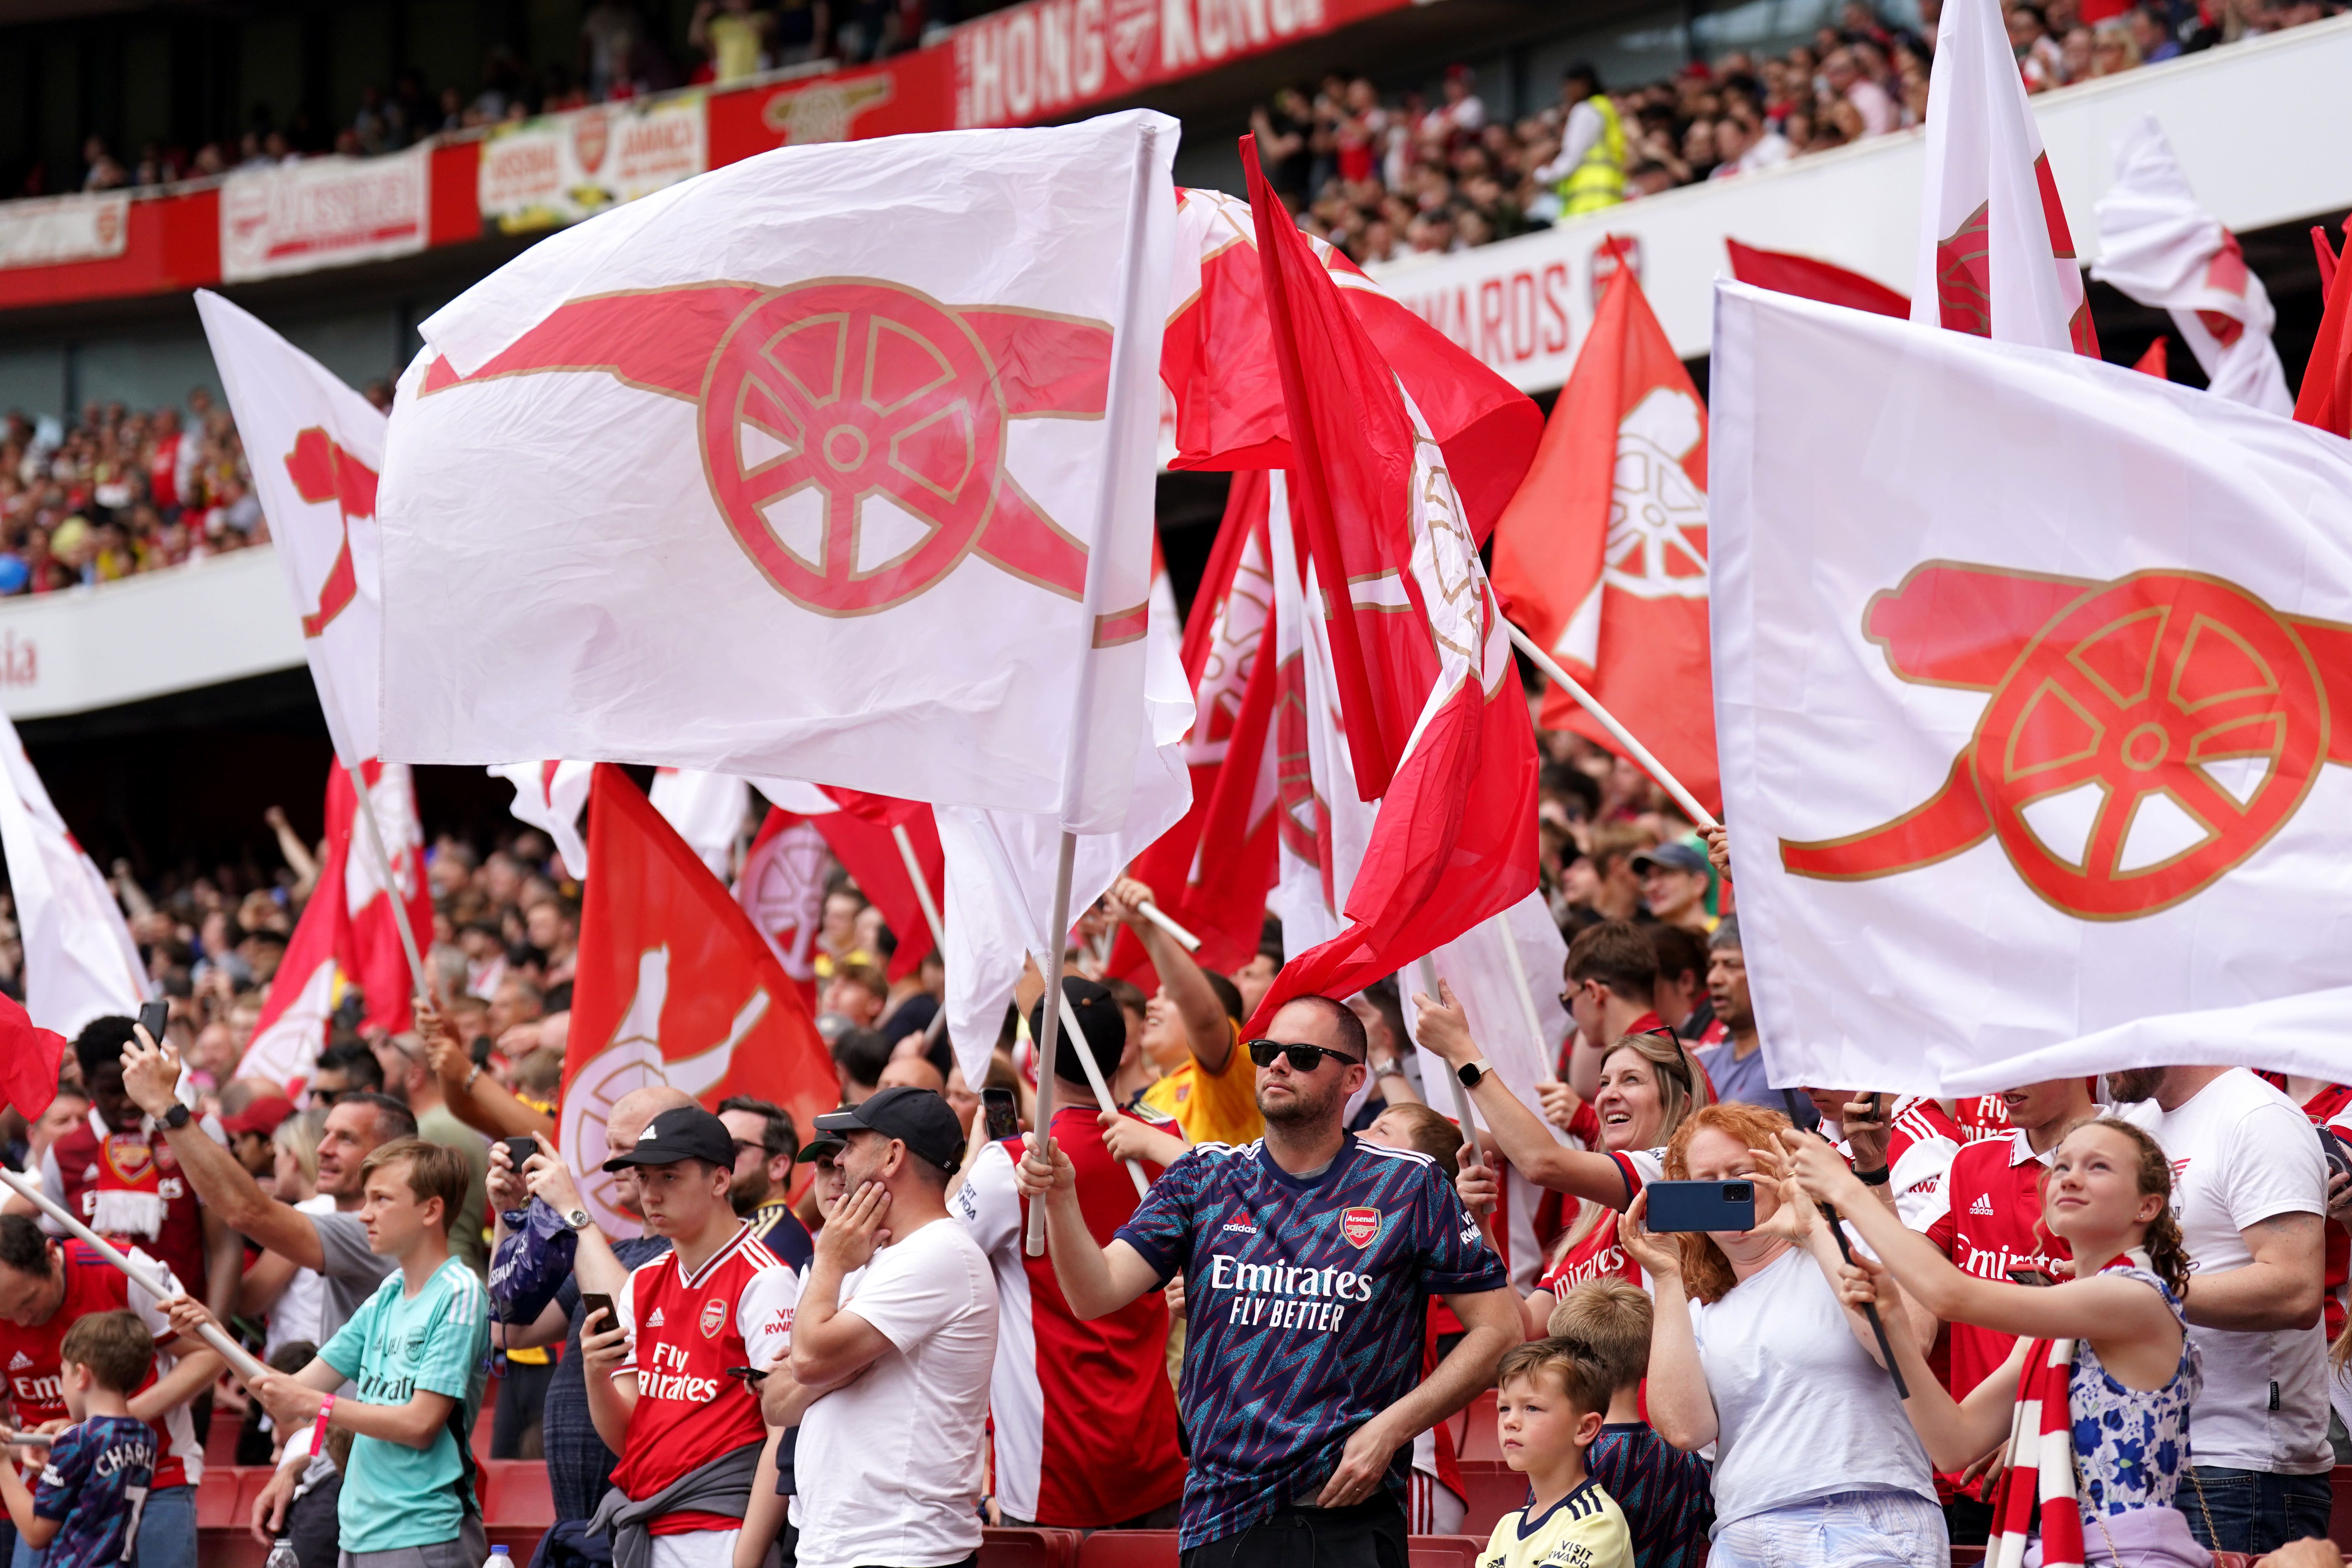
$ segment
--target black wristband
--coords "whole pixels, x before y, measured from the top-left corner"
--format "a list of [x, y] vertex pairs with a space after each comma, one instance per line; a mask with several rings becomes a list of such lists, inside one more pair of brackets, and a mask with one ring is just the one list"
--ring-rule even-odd
[[1856, 1168], [1853, 1173], [1858, 1180], [1867, 1186], [1883, 1186], [1889, 1183], [1891, 1173], [1887, 1167], [1882, 1166], [1873, 1172]]

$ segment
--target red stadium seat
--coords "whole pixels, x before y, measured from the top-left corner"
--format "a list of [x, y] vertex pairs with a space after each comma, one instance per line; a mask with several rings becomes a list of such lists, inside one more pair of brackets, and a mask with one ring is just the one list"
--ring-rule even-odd
[[1988, 1549], [1981, 1545], [1960, 1546], [1957, 1545], [1951, 1548], [1951, 1559], [1952, 1568], [1975, 1568], [1984, 1561]]
[[202, 1474], [196, 1489], [197, 1524], [200, 1529], [233, 1526], [243, 1522], [243, 1518], [236, 1512], [239, 1491], [239, 1474], [233, 1467], [208, 1465]]
[[1172, 1531], [1101, 1531], [1086, 1537], [1078, 1551], [1076, 1568], [1177, 1568], [1180, 1559], [1177, 1532]]
[[979, 1553], [979, 1568], [1074, 1568], [1081, 1540], [1079, 1531], [1047, 1528], [991, 1529], [983, 1531], [983, 1542]]
[[1411, 1536], [1408, 1542], [1410, 1568], [1475, 1568], [1487, 1538], [1465, 1535]]
[[275, 1473], [273, 1468], [267, 1466], [237, 1467], [229, 1472], [236, 1477], [238, 1485], [232, 1525], [241, 1531], [247, 1528], [257, 1500], [268, 1485]]
[[546, 1466], [543, 1460], [495, 1460], [486, 1463], [481, 1479], [481, 1506], [486, 1527], [543, 1531], [556, 1521]]
[[236, 1449], [243, 1418], [237, 1412], [223, 1407], [215, 1407], [205, 1436], [203, 1457], [207, 1469], [216, 1467], [227, 1468], [236, 1465]]
[[233, 1528], [203, 1528], [199, 1530], [197, 1562], [205, 1568], [264, 1568], [269, 1549], [254, 1540], [244, 1526]]
[[1527, 1500], [1528, 1483], [1524, 1475], [1512, 1471], [1501, 1460], [1464, 1460], [1460, 1467], [1465, 1485], [1466, 1510], [1462, 1526], [1463, 1532], [1486, 1539], [1503, 1517], [1523, 1507]]
[[2352, 1553], [2352, 1466], [2336, 1466], [2332, 1472], [2332, 1509], [2329, 1531], [2329, 1539], [2341, 1549]]
[[1473, 1459], [1499, 1462], [1502, 1457], [1496, 1427], [1496, 1394], [1489, 1389], [1477, 1395], [1464, 1413], [1454, 1430], [1457, 1458], [1465, 1460]]

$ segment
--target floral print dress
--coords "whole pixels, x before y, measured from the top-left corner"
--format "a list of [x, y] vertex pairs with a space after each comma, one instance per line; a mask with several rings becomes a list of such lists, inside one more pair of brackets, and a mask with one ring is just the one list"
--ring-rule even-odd
[[2190, 1405], [2201, 1386], [2201, 1366], [2196, 1344], [2185, 1334], [2184, 1304], [2156, 1273], [2136, 1261], [2104, 1272], [2137, 1280], [2160, 1293], [2184, 1328], [2179, 1363], [2171, 1380], [2161, 1390], [2131, 1390], [2108, 1374], [2088, 1340], [2078, 1341], [2069, 1380], [2069, 1405], [2078, 1474], [2078, 1496], [2086, 1534], [2094, 1539], [2098, 1520], [2144, 1509], [2173, 1506], [2179, 1483], [2190, 1462]]

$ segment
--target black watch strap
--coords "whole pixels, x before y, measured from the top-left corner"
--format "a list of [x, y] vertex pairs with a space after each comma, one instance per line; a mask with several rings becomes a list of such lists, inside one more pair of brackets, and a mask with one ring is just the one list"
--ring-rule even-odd
[[1886, 1166], [1881, 1166], [1874, 1171], [1856, 1168], [1853, 1173], [1860, 1182], [1868, 1186], [1882, 1186], [1888, 1184], [1892, 1173]]
[[160, 1120], [165, 1128], [174, 1131], [185, 1128], [192, 1121], [192, 1112], [184, 1103], [174, 1102]]

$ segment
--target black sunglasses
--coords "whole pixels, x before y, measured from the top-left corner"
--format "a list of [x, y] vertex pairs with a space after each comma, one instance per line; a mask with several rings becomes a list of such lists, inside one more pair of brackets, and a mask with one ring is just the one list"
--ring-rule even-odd
[[1255, 1066], [1262, 1068], [1271, 1067], [1278, 1057], [1286, 1057], [1294, 1072], [1307, 1073], [1317, 1071], [1327, 1056], [1345, 1064], [1360, 1066], [1361, 1058], [1316, 1045], [1280, 1042], [1270, 1039], [1255, 1039], [1245, 1043], [1245, 1048]]

